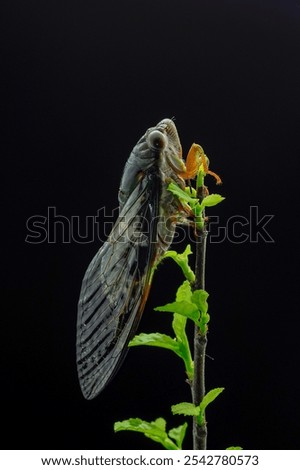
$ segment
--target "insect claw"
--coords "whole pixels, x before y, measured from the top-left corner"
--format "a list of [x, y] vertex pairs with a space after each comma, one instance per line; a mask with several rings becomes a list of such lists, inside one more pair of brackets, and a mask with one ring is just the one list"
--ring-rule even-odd
[[197, 144], [193, 143], [188, 153], [185, 164], [186, 170], [179, 175], [185, 180], [194, 179], [197, 174], [199, 169], [200, 163], [199, 155], [203, 149]]
[[210, 175], [214, 177], [217, 185], [222, 184], [222, 181], [220, 177], [214, 172], [210, 170], [209, 169], [209, 160], [207, 156], [205, 154], [202, 148], [199, 146], [200, 147], [202, 151], [200, 156], [203, 167], [205, 173]]
[[211, 171], [212, 170], [208, 170], [207, 173], [208, 174], [214, 177], [216, 181], [216, 183], [217, 185], [222, 184], [222, 181], [220, 177], [216, 173]]
[[220, 177], [214, 172], [209, 169], [209, 160], [205, 153], [203, 149], [199, 144], [193, 143], [188, 153], [185, 164], [185, 171], [178, 174], [184, 179], [189, 180], [194, 179], [198, 172], [201, 165], [202, 165], [204, 173], [213, 176], [216, 180], [216, 184], [221, 184], [222, 182]]

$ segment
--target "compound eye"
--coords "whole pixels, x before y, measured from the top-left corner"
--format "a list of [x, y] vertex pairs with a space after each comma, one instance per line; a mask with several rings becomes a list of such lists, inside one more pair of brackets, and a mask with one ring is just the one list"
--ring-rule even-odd
[[168, 141], [167, 142], [167, 137], [161, 132], [157, 130], [153, 130], [148, 136], [148, 143], [150, 147], [156, 150], [160, 150], [164, 149], [167, 145]]

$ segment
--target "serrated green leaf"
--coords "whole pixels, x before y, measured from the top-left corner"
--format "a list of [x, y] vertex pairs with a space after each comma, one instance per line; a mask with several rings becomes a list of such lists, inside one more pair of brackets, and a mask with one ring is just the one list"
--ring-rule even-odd
[[176, 301], [179, 302], [184, 301], [191, 302], [192, 295], [192, 291], [190, 282], [186, 280], [185, 280], [178, 289], [176, 293]]
[[197, 198], [197, 193], [196, 189], [190, 186], [186, 186], [185, 188], [185, 192], [193, 198]]
[[219, 194], [211, 194], [207, 196], [203, 198], [203, 199], [201, 202], [201, 206], [202, 208], [206, 207], [210, 207], [214, 206], [218, 204], [226, 198], [224, 197]]
[[186, 337], [185, 329], [187, 320], [187, 318], [182, 315], [174, 313], [172, 324], [172, 327], [176, 336], [177, 340], [181, 343], [185, 341]]
[[194, 370], [194, 366], [191, 353], [190, 348], [185, 329], [187, 320], [187, 318], [179, 314], [174, 313], [173, 318], [172, 326], [175, 334], [178, 346], [180, 348], [180, 352], [176, 353], [183, 359], [185, 366], [185, 370], [187, 374], [189, 380], [193, 379]]
[[134, 431], [151, 433], [156, 436], [164, 438], [166, 434], [165, 429], [166, 423], [163, 427], [163, 421], [166, 422], [162, 417], [158, 427], [155, 421], [149, 422], [143, 420], [139, 418], [130, 418], [127, 420], [122, 421], [114, 423], [114, 431], [117, 432], [124, 430], [130, 430]]
[[181, 301], [179, 302], [174, 302], [167, 304], [163, 306], [156, 307], [154, 310], [156, 311], [169, 312], [177, 313], [193, 320], [197, 325], [198, 323], [200, 313], [196, 305], [190, 302], [185, 301]]
[[168, 185], [168, 187], [167, 189], [175, 195], [182, 201], [186, 202], [192, 205], [193, 205], [199, 201], [200, 200], [194, 197], [193, 197], [183, 190], [176, 184], [172, 182]]
[[224, 391], [224, 387], [221, 387], [210, 390], [206, 395], [205, 395], [200, 404], [200, 409], [201, 411], [205, 409], [208, 405], [214, 401], [217, 397], [219, 395]]
[[216, 399], [218, 395], [223, 392], [224, 388], [217, 388], [210, 390], [203, 398], [199, 406], [200, 410], [198, 417], [198, 421], [200, 425], [202, 425], [204, 420], [204, 415], [206, 407]]
[[[167, 335], [159, 333], [152, 333], [148, 334], [142, 333], [134, 337], [129, 343], [129, 347], [140, 346], [150, 346], [164, 348], [172, 351], [183, 360], [188, 378], [192, 381], [193, 375], [193, 363], [189, 346], [185, 333], [184, 329], [179, 331], [178, 337], [174, 339]], [[186, 322], [186, 318], [180, 315], [177, 316], [181, 318]], [[178, 330], [180, 329], [179, 324], [180, 320], [178, 318], [177, 322]]]
[[182, 259], [186, 262], [188, 262], [188, 257], [191, 253], [192, 254], [191, 246], [192, 245], [188, 244], [185, 249], [183, 253], [178, 253], [177, 251], [173, 250], [168, 250], [164, 253], [163, 258], [167, 257], [171, 257], [172, 258], [177, 262], [178, 259]]
[[152, 333], [148, 334], [144, 333], [140, 333], [140, 334], [135, 336], [129, 343], [129, 347], [138, 346], [150, 346], [159, 347], [172, 350], [178, 354], [180, 348], [178, 344], [174, 339], [167, 335], [159, 333]]
[[143, 433], [147, 437], [154, 441], [162, 444], [166, 449], [171, 450], [180, 450], [177, 446], [169, 437], [165, 430], [166, 426], [166, 422], [163, 418], [159, 418], [153, 422], [149, 422], [142, 420], [138, 418], [130, 418], [130, 419], [114, 423], [114, 432], [125, 431], [133, 431]]
[[188, 425], [189, 424], [185, 423], [176, 428], [172, 428], [168, 433], [169, 437], [175, 441], [179, 449], [182, 449], [182, 443], [184, 439], [186, 432], [186, 430]]
[[172, 258], [177, 264], [178, 256], [179, 258], [179, 253], [177, 251], [173, 250], [168, 250], [162, 255], [162, 259], [167, 258]]
[[200, 407], [193, 404], [194, 403], [187, 402], [183, 402], [172, 406], [171, 409], [173, 414], [182, 414], [186, 416], [198, 416], [200, 411]]
[[241, 447], [229, 447], [224, 450], [243, 450], [243, 448]]
[[180, 258], [184, 258], [187, 262], [188, 260], [188, 256], [192, 254], [193, 253], [191, 247], [191, 246], [192, 245], [188, 244], [183, 252], [178, 255]]
[[150, 424], [153, 424], [159, 429], [164, 432], [166, 431], [166, 420], [163, 418], [160, 417], [158, 418], [153, 422]]
[[208, 324], [210, 320], [210, 316], [208, 313], [205, 313], [201, 314], [199, 322], [199, 328], [202, 334], [205, 335], [207, 332], [208, 328]]
[[199, 290], [196, 290], [192, 293], [191, 300], [193, 303], [197, 305], [202, 314], [205, 313], [207, 313], [208, 307], [207, 299], [209, 295], [206, 291], [202, 289], [197, 289]]
[[162, 257], [160, 261], [161, 261], [166, 258], [172, 258], [178, 265], [181, 268], [184, 275], [188, 281], [193, 282], [195, 279], [195, 275], [192, 269], [190, 268], [188, 260], [188, 255], [192, 254], [191, 247], [188, 243], [183, 253], [178, 253], [174, 250], [168, 250]]

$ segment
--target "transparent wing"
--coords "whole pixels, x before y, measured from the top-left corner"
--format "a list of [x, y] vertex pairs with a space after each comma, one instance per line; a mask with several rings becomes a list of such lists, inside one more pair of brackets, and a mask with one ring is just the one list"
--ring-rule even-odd
[[127, 351], [126, 347], [136, 330], [146, 301], [150, 286], [150, 271], [157, 252], [157, 222], [159, 210], [158, 204], [160, 192], [160, 182], [158, 174], [149, 172], [141, 179], [125, 203], [109, 237], [89, 265], [83, 280], [78, 307], [77, 336], [77, 364], [80, 383], [83, 394], [87, 399], [92, 399], [103, 389], [118, 369]]

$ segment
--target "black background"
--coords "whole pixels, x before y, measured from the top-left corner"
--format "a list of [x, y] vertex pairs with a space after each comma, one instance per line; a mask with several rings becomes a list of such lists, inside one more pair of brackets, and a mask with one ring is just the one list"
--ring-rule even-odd
[[[48, 206], [56, 207], [57, 214], [85, 218], [105, 206], [108, 213], [117, 205], [117, 191], [123, 167], [131, 149], [146, 129], [163, 118], [175, 116], [185, 153], [194, 140], [201, 144], [210, 158], [212, 169], [222, 176], [223, 186], [218, 190], [227, 197], [224, 203], [208, 212], [212, 215], [219, 215], [223, 226], [231, 216], [240, 215], [249, 218], [249, 206], [258, 206], [259, 216], [275, 215], [267, 227], [275, 243], [257, 242], [233, 243], [229, 240], [208, 246], [207, 277], [211, 317], [207, 364], [207, 389], [224, 385], [225, 391], [207, 412], [210, 449], [222, 449], [231, 445], [240, 445], [247, 449], [290, 449], [298, 447], [299, 415], [299, 278], [298, 145], [296, 116], [299, 78], [299, 4], [295, 1], [174, 0], [56, 1], [10, 1], [1, 1], [1, 113], [4, 118], [1, 128], [2, 209], [1, 354], [1, 420], [3, 448], [86, 449], [112, 449], [161, 448], [156, 444], [135, 433], [113, 433], [114, 421], [138, 416], [148, 420], [164, 415], [170, 426], [180, 425], [184, 418], [171, 416], [169, 405], [190, 399], [181, 363], [167, 351], [138, 348], [131, 351], [118, 375], [99, 397], [90, 403], [82, 398], [77, 380], [75, 361], [76, 308], [83, 273], [101, 243], [63, 243], [59, 230], [56, 243], [29, 244], [25, 240], [27, 235], [26, 220], [35, 215], [47, 216]], [[157, 274], [139, 331], [168, 331], [169, 315], [153, 313], [152, 308], [172, 299], [181, 276], [167, 262]], [[184, 448], [192, 448], [189, 436]]]

